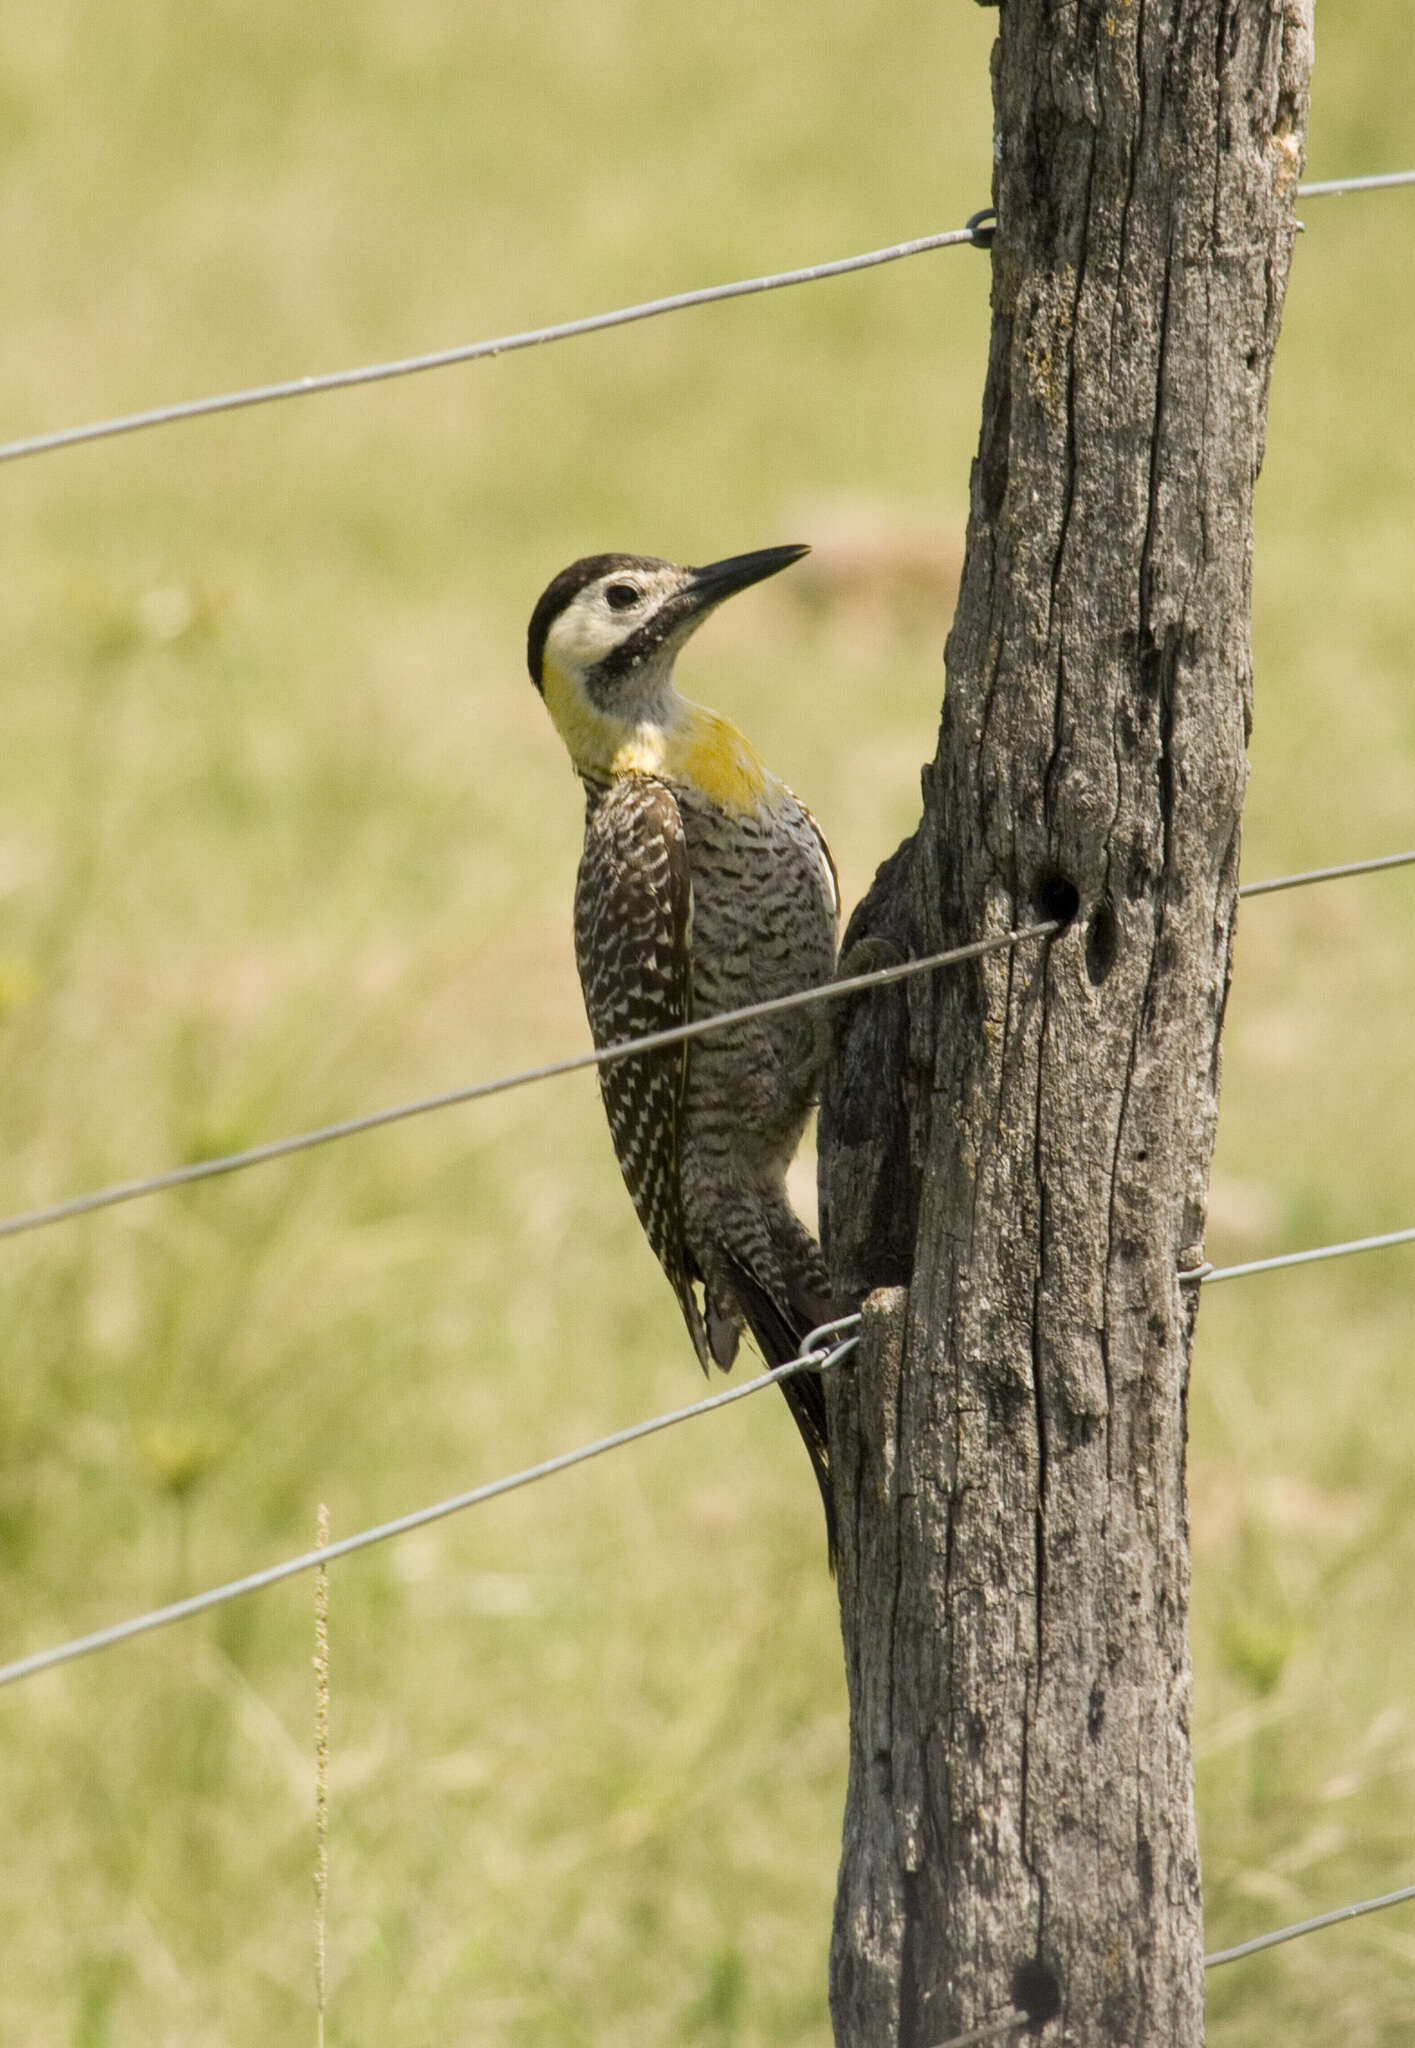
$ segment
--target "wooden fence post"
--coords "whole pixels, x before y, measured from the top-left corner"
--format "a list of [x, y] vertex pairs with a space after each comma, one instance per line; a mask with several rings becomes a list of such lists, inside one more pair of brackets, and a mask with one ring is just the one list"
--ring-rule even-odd
[[926, 2048], [1011, 2011], [1027, 2016], [1030, 2039], [1096, 2048], [1189, 2048], [1203, 2039], [1201, 1898], [1192, 1799], [1184, 1461], [1186, 1386], [1217, 1098], [1250, 713], [1251, 514], [1303, 152], [1311, 44], [1309, 0], [1004, 0], [993, 67], [997, 148], [992, 340], [962, 590], [947, 653], [947, 692], [919, 830], [878, 875], [850, 932], [916, 954], [1051, 916], [1063, 933], [854, 1003], [840, 1029], [821, 1119], [826, 1247], [846, 1295], [877, 1294], [857, 1364], [829, 1379], [841, 1534], [840, 1592], [852, 1715], [851, 1771], [831, 1970], [836, 2037], [850, 2048]]

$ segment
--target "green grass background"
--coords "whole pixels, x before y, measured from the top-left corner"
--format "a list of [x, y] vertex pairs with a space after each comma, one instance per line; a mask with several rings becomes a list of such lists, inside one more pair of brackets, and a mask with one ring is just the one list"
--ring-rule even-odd
[[[785, 539], [819, 541], [817, 561], [726, 611], [693, 651], [689, 686], [738, 717], [828, 824], [851, 900], [912, 821], [932, 738], [984, 363], [987, 266], [969, 251], [479, 366], [53, 456], [0, 474], [0, 1206], [8, 1210], [576, 1049], [585, 1042], [568, 936], [580, 799], [522, 665], [523, 620], [546, 578], [580, 551], [621, 546], [696, 560]], [[958, 224], [988, 198], [990, 13], [955, 3], [658, 9], [641, 0], [340, 0], [317, 10], [254, 0], [53, 0], [0, 13], [0, 430], [15, 434], [231, 385], [402, 354]], [[337, 1568], [333, 1581], [331, 2044], [825, 2044], [825, 1965], [846, 1745], [837, 1627], [811, 1483], [781, 1403], [758, 1401]], [[581, 1076], [0, 1247], [0, 1648], [15, 1655], [310, 1545], [320, 1500], [345, 1533], [694, 1395], [683, 1331], [619, 1187], [592, 1082]], [[1396, 1252], [1206, 1296], [1192, 1397], [1197, 1767], [1213, 1943], [1415, 1877], [1415, 1423], [1410, 1396], [1415, 1254]], [[42, 2048], [312, 2041], [311, 1586], [303, 1581], [0, 1696], [0, 2040]], [[1274, 392], [1256, 564], [1257, 722], [1245, 873], [1393, 850], [1415, 839], [1413, 196], [1392, 194], [1308, 205]], [[1251, 905], [1240, 930], [1209, 1250], [1220, 1261], [1415, 1222], [1412, 880], [1398, 875]], [[1217, 2048], [1415, 2039], [1415, 1915], [1342, 1929], [1211, 1980]], [[1310, 173], [1380, 170], [1415, 160], [1415, 58], [1398, 8], [1336, 0], [1323, 6]]]

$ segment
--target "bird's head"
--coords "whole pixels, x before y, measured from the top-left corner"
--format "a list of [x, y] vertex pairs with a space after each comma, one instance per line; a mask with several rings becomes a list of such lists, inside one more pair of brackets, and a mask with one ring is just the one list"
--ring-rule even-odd
[[528, 632], [528, 663], [532, 680], [540, 691], [580, 771], [606, 771], [626, 740], [641, 729], [670, 723], [677, 700], [672, 684], [673, 664], [682, 646], [713, 609], [727, 597], [791, 565], [809, 551], [800, 545], [759, 550], [701, 567], [682, 567], [658, 559], [610, 553], [580, 559], [553, 579], [534, 608]]

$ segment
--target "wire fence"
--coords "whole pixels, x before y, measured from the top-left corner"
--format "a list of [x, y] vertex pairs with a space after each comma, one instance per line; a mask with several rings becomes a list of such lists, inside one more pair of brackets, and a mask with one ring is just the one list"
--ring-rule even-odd
[[83, 1214], [264, 1163], [442, 1109], [482, 1100], [522, 1087], [697, 1039], [741, 1022], [832, 1001], [1054, 934], [1062, 928], [1058, 921], [1051, 921], [1006, 932], [942, 952], [695, 1020], [631, 1040], [392, 1107], [208, 1161], [196, 1163], [85, 1195], [0, 1221], [0, 1239], [19, 1235]]
[[205, 1612], [412, 1531], [539, 1482], [679, 1424], [722, 1409], [805, 1370], [827, 1371], [856, 1349], [861, 1317], [855, 1313], [809, 1332], [796, 1358], [717, 1394], [634, 1425], [442, 1501], [223, 1584], [0, 1667], [0, 1688]]
[[[817, 282], [954, 246], [990, 246], [993, 216], [984, 210], [959, 229], [816, 265], [697, 289], [600, 314], [426, 354], [179, 402], [0, 444], [1, 463], [185, 421], [383, 381], [540, 346], [716, 302]], [[612, 1046], [276, 1140], [242, 1151], [98, 1190], [0, 1221], [0, 1237], [14, 1237], [61, 1221], [285, 1157], [390, 1124], [721, 1030], [737, 1021], [849, 996], [1054, 936], [1065, 926], [1053, 919], [979, 939], [964, 946]], [[850, 1355], [860, 1343], [861, 1317], [856, 1313], [811, 1331], [796, 1358], [743, 1383], [434, 1504], [179, 1601], [0, 1666], [1, 1688], [221, 1606], [385, 1541], [541, 1481], [681, 1423], [719, 1410], [803, 1371], [829, 1371]], [[1415, 1242], [1415, 1227], [1216, 1268], [1206, 1264], [1177, 1275], [1180, 1284], [1210, 1284]], [[1415, 1900], [1415, 1883], [1311, 1917], [1205, 1956], [1206, 1972], [1327, 1928]], [[1414, 850], [1244, 885], [1239, 895], [1251, 897], [1412, 864]], [[1306, 200], [1415, 185], [1414, 170], [1306, 184], [1298, 192]], [[1030, 2015], [1015, 2008], [942, 2043], [936, 2048], [979, 2048], [1036, 2026]]]
[[[584, 336], [702, 306], [823, 281], [956, 246], [991, 247], [996, 215], [985, 207], [960, 228], [922, 236], [863, 253], [788, 270], [688, 290], [625, 307], [488, 339], [338, 371], [312, 374], [156, 407], [0, 443], [0, 464], [139, 432], [284, 401], [385, 382]], [[1415, 184], [1415, 170], [1299, 185], [1297, 197], [1312, 199]]]
[[0, 444], [0, 462], [8, 462], [131, 433], [281, 401], [354, 388], [472, 362], [600, 332], [700, 306], [817, 282], [954, 246], [989, 246], [986, 209], [963, 228], [913, 239], [857, 255], [790, 270], [686, 291], [598, 314], [391, 361], [291, 379], [167, 405]]
[[[0, 1219], [0, 1240], [23, 1235], [101, 1210], [245, 1170], [438, 1111], [486, 1099], [530, 1085], [700, 1038], [749, 1020], [836, 1001], [1059, 934], [1064, 924], [1055, 919], [1003, 932], [918, 959], [912, 959], [703, 1018], [617, 1044], [413, 1100], [207, 1160], [194, 1162], [116, 1184]], [[1415, 865], [1414, 850], [1288, 874], [1240, 887], [1239, 898], [1255, 897]]]
[[[851, 1354], [858, 1346], [862, 1317], [857, 1311], [811, 1331], [796, 1358], [717, 1394], [641, 1422], [423, 1508], [204, 1591], [0, 1666], [0, 1688], [205, 1612], [314, 1569], [555, 1476], [609, 1452], [628, 1447], [666, 1429], [719, 1410], [807, 1369], [823, 1372]], [[1177, 1274], [1178, 1283], [1209, 1284], [1415, 1242], [1415, 1228], [1260, 1259], [1221, 1269], [1205, 1265]]]
[[1262, 1258], [1217, 1268], [1205, 1264], [1179, 1274], [1181, 1284], [1198, 1282], [1209, 1284], [1316, 1263], [1415, 1242], [1415, 1228], [1404, 1229]]
[[1415, 185], [1415, 169], [1396, 172], [1376, 174], [1336, 180], [1311, 182], [1299, 187], [1298, 196], [1304, 198], [1324, 197], [1363, 193]]
[[1253, 1955], [1339, 1924], [1382, 1911], [1415, 1900], [1415, 1883], [1390, 1892], [1337, 1908], [1256, 1937], [1206, 1956], [1203, 1963], [1206, 1971], [1220, 1968]]

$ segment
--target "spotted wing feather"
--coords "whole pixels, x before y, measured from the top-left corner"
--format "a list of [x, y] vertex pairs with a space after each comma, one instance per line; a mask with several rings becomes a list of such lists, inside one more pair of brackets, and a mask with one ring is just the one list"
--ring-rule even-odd
[[[692, 1000], [692, 882], [686, 841], [677, 802], [668, 787], [647, 777], [627, 777], [591, 794], [575, 899], [575, 946], [581, 983], [594, 1042], [600, 1048], [673, 1027], [689, 1020]], [[600, 1070], [601, 1091], [620, 1168], [646, 1236], [674, 1288], [700, 1359], [707, 1368], [707, 1343], [693, 1287], [695, 1272], [685, 1241], [680, 1181], [681, 1125], [688, 1048], [682, 1044], [616, 1061]]]

